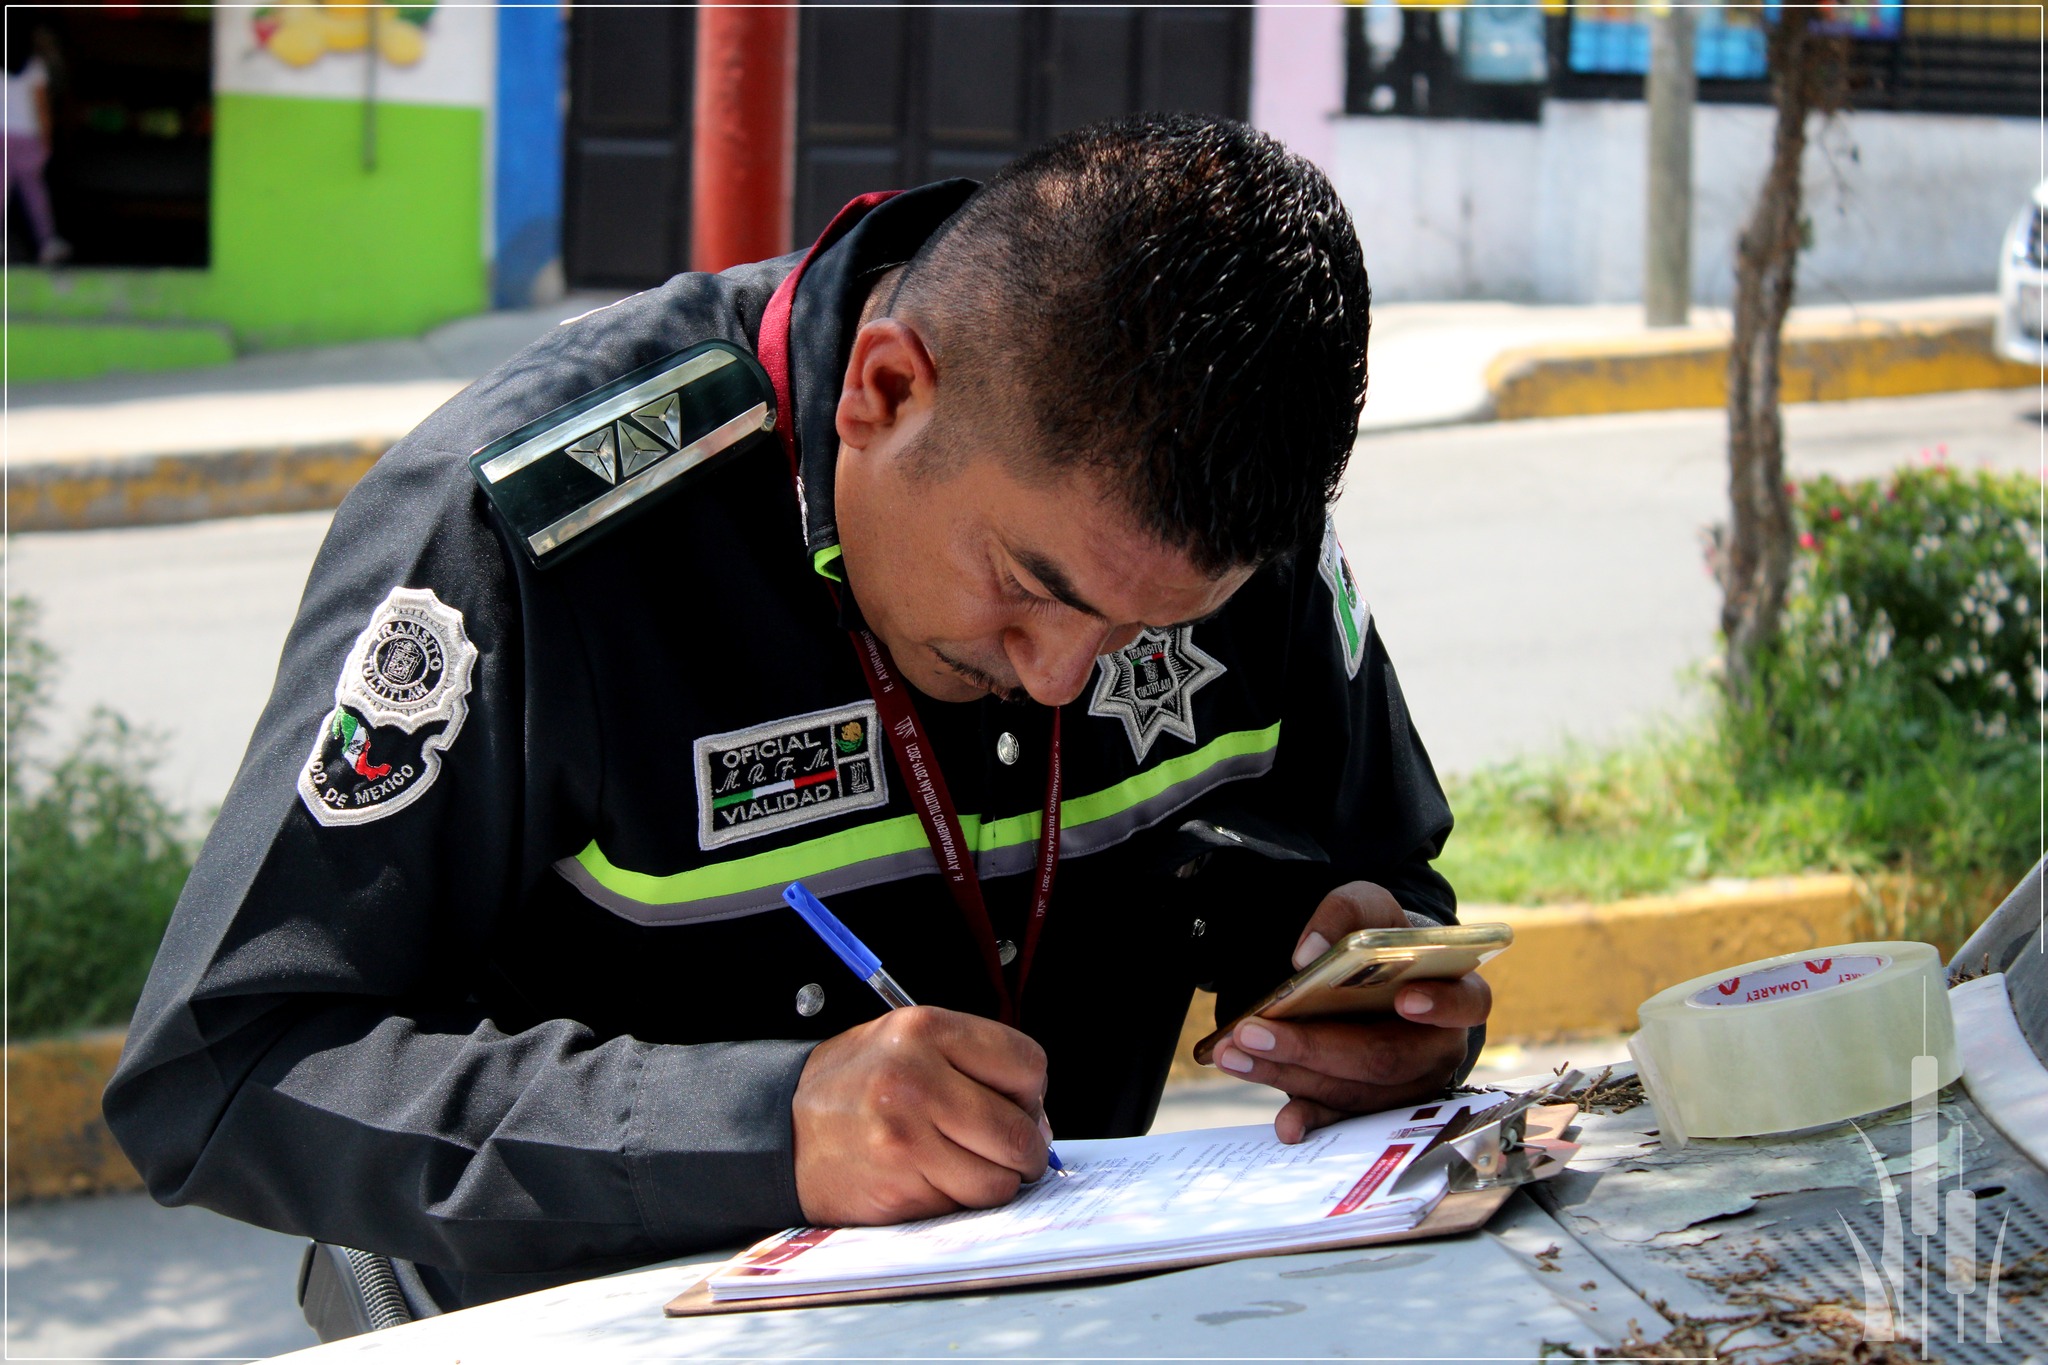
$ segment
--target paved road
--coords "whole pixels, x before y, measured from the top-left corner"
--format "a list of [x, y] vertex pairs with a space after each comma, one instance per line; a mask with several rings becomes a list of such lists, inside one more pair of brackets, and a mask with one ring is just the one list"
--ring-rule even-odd
[[243, 1358], [275, 1355], [316, 1343], [293, 1302], [301, 1241], [195, 1209], [162, 1209], [139, 1193], [27, 1204], [7, 1210], [5, 1359]]
[[[1680, 674], [1710, 654], [1719, 597], [1701, 565], [1700, 532], [1725, 512], [1722, 419], [1710, 412], [1466, 426], [1365, 437], [1339, 510], [1340, 529], [1438, 766], [1451, 772], [1554, 746], [1563, 736], [1605, 739], [1685, 706]], [[34, 598], [64, 667], [42, 752], [76, 731], [94, 704], [106, 704], [167, 737], [158, 786], [183, 808], [203, 813], [223, 796], [274, 675], [278, 648], [328, 518], [314, 513], [174, 527], [15, 537], [7, 563], [10, 590]], [[2043, 437], [2035, 395], [2011, 392], [1805, 406], [1788, 414], [1793, 469], [1871, 475], [1944, 444], [1952, 462], [2038, 469]]]
[[13, 537], [6, 563], [8, 593], [28, 596], [36, 610], [36, 630], [58, 655], [57, 697], [42, 734], [29, 740], [30, 751], [46, 754], [75, 735], [95, 706], [106, 706], [163, 737], [164, 758], [155, 785], [182, 810], [207, 813], [224, 797], [273, 682], [280, 649], [329, 518], [328, 513], [223, 520], [186, 526]]
[[[1719, 413], [1669, 413], [1464, 426], [1361, 440], [1338, 516], [1339, 530], [1401, 676], [1419, 728], [1441, 770], [1457, 773], [1523, 753], [1554, 750], [1563, 739], [1607, 740], [1686, 709], [1693, 698], [1681, 676], [1713, 654], [1720, 594], [1703, 567], [1701, 533], [1726, 515], [1725, 432]], [[1787, 412], [1791, 472], [1870, 478], [1943, 447], [1958, 467], [2040, 470], [2044, 434], [2036, 394], [2009, 391], [1793, 407]]]

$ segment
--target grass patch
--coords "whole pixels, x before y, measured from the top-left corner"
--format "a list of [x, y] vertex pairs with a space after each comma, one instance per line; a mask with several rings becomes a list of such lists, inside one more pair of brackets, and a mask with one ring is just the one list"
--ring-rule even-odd
[[1846, 835], [1848, 799], [1839, 791], [1813, 785], [1769, 792], [1760, 803], [1743, 793], [1712, 731], [1658, 735], [1615, 749], [1574, 748], [1552, 759], [1513, 762], [1446, 783], [1458, 825], [1438, 864], [1465, 900], [1527, 906], [1667, 893], [1715, 876], [1785, 875], [1814, 870], [1867, 870], [1873, 865]]
[[25, 601], [11, 601], [6, 663], [8, 743], [5, 761], [9, 1033], [15, 1039], [128, 1023], [192, 859], [175, 814], [147, 784], [156, 760], [154, 744], [115, 714], [99, 710], [69, 750], [53, 764], [34, 764], [21, 757], [21, 739], [40, 730], [55, 659], [32, 634], [33, 614]]
[[2030, 743], [1986, 743], [1962, 720], [1851, 775], [1742, 762], [1741, 739], [1728, 733], [1750, 722], [1725, 715], [1693, 731], [1661, 734], [1611, 749], [1578, 748], [1549, 759], [1503, 765], [1446, 783], [1458, 824], [1438, 864], [1466, 902], [1540, 905], [1664, 894], [1696, 886], [1710, 878], [1846, 872], [1872, 879], [1872, 932], [1933, 942], [1951, 951], [2034, 863], [2037, 846], [2038, 754]]

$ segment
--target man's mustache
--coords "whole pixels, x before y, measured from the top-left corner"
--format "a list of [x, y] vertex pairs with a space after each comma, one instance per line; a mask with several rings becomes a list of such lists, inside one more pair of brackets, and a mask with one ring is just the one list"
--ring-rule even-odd
[[937, 658], [960, 677], [974, 685], [990, 693], [1002, 701], [1021, 704], [1029, 700], [1029, 694], [1019, 685], [1007, 684], [985, 671], [961, 660], [955, 659], [933, 645], [932, 651]]

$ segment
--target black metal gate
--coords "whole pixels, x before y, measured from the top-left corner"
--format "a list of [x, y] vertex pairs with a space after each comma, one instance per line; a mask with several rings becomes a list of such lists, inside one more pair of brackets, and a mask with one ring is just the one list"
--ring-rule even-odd
[[[800, 15], [795, 235], [810, 240], [844, 202], [868, 190], [900, 188], [952, 176], [982, 177], [1046, 137], [1097, 119], [1140, 110], [1213, 112], [1244, 118], [1249, 106], [1251, 11], [1216, 7], [1025, 8], [997, 5], [932, 8], [811, 4]], [[571, 10], [565, 261], [572, 284], [645, 286], [687, 267], [692, 10], [627, 9], [579, 4]]]
[[563, 254], [567, 278], [575, 286], [638, 287], [654, 284], [688, 267], [695, 14], [689, 7], [618, 7], [581, 0], [569, 10], [569, 100], [565, 126]]
[[1244, 118], [1249, 105], [1250, 10], [1215, 8], [1016, 8], [1001, 6], [883, 9], [817, 4], [802, 14], [795, 229], [800, 241], [814, 236], [844, 202], [867, 190], [902, 187], [953, 176], [984, 177], [1018, 153], [1056, 133], [1099, 119], [1140, 110], [1213, 112]]

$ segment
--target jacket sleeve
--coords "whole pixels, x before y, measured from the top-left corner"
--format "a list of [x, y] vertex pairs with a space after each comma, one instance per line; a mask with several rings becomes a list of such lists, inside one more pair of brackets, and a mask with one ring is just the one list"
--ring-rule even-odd
[[1293, 946], [1319, 899], [1337, 886], [1360, 879], [1384, 886], [1416, 922], [1456, 923], [1456, 893], [1433, 864], [1452, 828], [1451, 810], [1407, 709], [1394, 667], [1331, 529], [1314, 555], [1305, 551], [1275, 574], [1288, 625], [1280, 748], [1272, 772], [1240, 789], [1225, 788], [1210, 810], [1214, 819], [1249, 836], [1213, 856], [1196, 880], [1209, 910], [1204, 969], [1217, 992], [1219, 1017], [1232, 1016], [1287, 976]]
[[[161, 1203], [197, 1204], [271, 1228], [464, 1272], [522, 1272], [653, 1260], [802, 1221], [793, 1179], [790, 1102], [810, 1045], [791, 1041], [657, 1046], [628, 1037], [599, 1038], [572, 1019], [502, 1029], [477, 1002], [495, 926], [554, 856], [551, 818], [591, 776], [549, 769], [531, 754], [593, 752], [574, 742], [533, 743], [541, 727], [592, 725], [571, 706], [531, 707], [534, 675], [549, 668], [557, 701], [581, 673], [576, 645], [534, 638], [547, 604], [488, 523], [452, 434], [436, 445], [432, 422], [388, 455], [337, 513], [287, 640], [273, 695], [169, 926], [104, 1104], [110, 1127]], [[360, 636], [395, 587], [428, 593], [458, 617], [475, 654], [460, 712], [409, 734], [358, 715], [368, 742], [355, 774], [412, 766], [414, 794], [345, 824], [320, 821], [301, 786], [313, 758], [352, 763], [335, 721], [345, 660], [360, 665]]]

